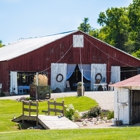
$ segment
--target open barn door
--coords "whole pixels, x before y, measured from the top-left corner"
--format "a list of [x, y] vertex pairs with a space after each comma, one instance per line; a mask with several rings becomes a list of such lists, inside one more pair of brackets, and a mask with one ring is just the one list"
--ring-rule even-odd
[[55, 90], [57, 88], [61, 89], [61, 91], [65, 91], [64, 90], [66, 87], [66, 82], [67, 68], [67, 64], [65, 63], [52, 63], [51, 66], [51, 86], [52, 90]]
[[139, 123], [140, 123], [140, 90], [131, 90], [130, 98], [131, 104], [131, 122], [132, 124]]
[[116, 120], [120, 120], [124, 123], [122, 124], [129, 124], [130, 122], [130, 118], [129, 105], [130, 105], [129, 101], [130, 103], [129, 98], [129, 89], [121, 88], [115, 88], [114, 93], [115, 94], [114, 97], [114, 106], [115, 104], [114, 109], [114, 118], [118, 119]]
[[17, 72], [13, 71], [11, 71], [10, 74], [10, 94], [14, 94], [12, 93], [17, 94], [18, 94], [18, 90], [17, 87], [18, 89], [17, 84]]

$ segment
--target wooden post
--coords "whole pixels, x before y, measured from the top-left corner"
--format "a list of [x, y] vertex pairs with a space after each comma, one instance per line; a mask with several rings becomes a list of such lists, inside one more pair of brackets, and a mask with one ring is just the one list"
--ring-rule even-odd
[[81, 73], [82, 85], [82, 97], [83, 95], [83, 69], [81, 69]]
[[39, 113], [38, 108], [39, 104], [38, 103], [38, 99], [36, 102], [36, 124], [38, 127], [38, 111]]
[[36, 72], [36, 100], [38, 100], [38, 93], [37, 91], [38, 87], [37, 89], [38, 85], [38, 72]]
[[54, 104], [55, 116], [57, 115], [56, 108], [56, 101], [54, 101]]
[[24, 123], [23, 117], [24, 115], [24, 101], [22, 101], [22, 123]]
[[48, 101], [48, 115], [50, 115], [50, 101]]
[[63, 105], [62, 107], [63, 109], [63, 116], [65, 116], [65, 109], [64, 104], [64, 100], [62, 101]]
[[31, 110], [30, 112], [31, 108], [31, 99], [29, 102], [29, 116], [31, 116]]

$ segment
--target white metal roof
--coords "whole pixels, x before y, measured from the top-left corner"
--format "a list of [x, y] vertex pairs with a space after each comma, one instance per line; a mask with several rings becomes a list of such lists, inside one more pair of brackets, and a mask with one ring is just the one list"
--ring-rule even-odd
[[0, 61], [4, 61], [12, 59], [20, 56], [30, 52], [37, 49], [42, 47], [43, 46], [52, 42], [59, 39], [72, 33], [74, 32], [67, 32], [65, 33], [64, 33], [48, 36], [37, 38], [32, 38], [20, 40], [16, 42], [9, 45], [5, 46], [2, 48], [0, 48]]

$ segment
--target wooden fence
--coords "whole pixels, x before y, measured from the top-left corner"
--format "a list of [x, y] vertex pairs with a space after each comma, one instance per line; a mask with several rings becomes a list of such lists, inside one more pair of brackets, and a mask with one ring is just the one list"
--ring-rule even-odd
[[[54, 101], [52, 102], [53, 101], [48, 101], [48, 110], [42, 110], [42, 112], [46, 113], [44, 114], [52, 115], [51, 112], [53, 112], [55, 116], [59, 113], [60, 114], [63, 116], [64, 116], [64, 101], [62, 101], [62, 103]], [[59, 107], [59, 108], [58, 109], [58, 107]], [[60, 110], [60, 108], [61, 108], [61, 109]]]
[[33, 115], [32, 113], [36, 114], [33, 116], [35, 117], [36, 125], [38, 125], [38, 111], [39, 113], [38, 106], [39, 106], [38, 101], [34, 102], [30, 101], [23, 101], [22, 104], [22, 114], [23, 118], [22, 116], [22, 122], [24, 122], [24, 118], [27, 117], [30, 119], [31, 115], [32, 117]]

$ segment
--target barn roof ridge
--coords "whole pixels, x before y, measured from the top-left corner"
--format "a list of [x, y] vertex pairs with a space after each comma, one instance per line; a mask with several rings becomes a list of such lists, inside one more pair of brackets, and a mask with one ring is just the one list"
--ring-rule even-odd
[[[43, 46], [48, 44], [65, 37], [71, 34], [78, 32], [80, 32], [90, 37], [95, 39], [96, 40], [105, 44], [109, 47], [110, 47], [125, 54], [130, 56], [131, 57], [135, 59], [140, 60], [140, 59], [137, 58], [124, 51], [121, 50], [97, 38], [87, 34], [85, 32], [78, 30], [71, 30], [73, 31], [68, 31], [54, 34], [48, 35], [37, 37], [22, 38], [22, 39], [8, 45], [0, 49], [0, 61], [4, 61], [8, 60], [7, 61], [18, 57], [27, 53], [31, 52], [40, 48], [43, 47]], [[25, 47], [24, 44], [27, 45], [29, 45], [24, 42], [27, 41], [29, 44], [30, 45], [31, 44], [30, 40], [34, 40], [34, 41], [36, 40], [36, 44], [37, 43], [39, 43], [40, 42], [37, 42], [38, 39], [38, 41], [41, 40], [42, 39], [43, 41], [43, 38], [48, 38], [48, 41], [44, 41], [39, 44], [37, 44], [37, 45], [37, 47], [35, 43], [33, 43], [34, 46], [30, 49], [29, 48], [31, 47], [27, 46], [26, 46], [25, 50], [24, 47]], [[14, 45], [16, 46], [15, 48], [20, 52], [17, 52], [17, 53], [12, 50], [9, 50], [9, 47], [15, 46]], [[52, 39], [49, 40], [49, 36], [51, 38], [52, 36]], [[20, 45], [22, 44], [22, 46], [20, 49]], [[15, 45], [19, 44], [19, 46], [17, 46]], [[5, 50], [6, 51], [1, 51], [1, 50]], [[56, 39], [55, 37], [56, 35]], [[20, 50], [21, 48], [21, 52]], [[27, 50], [28, 48], [29, 50]]]
[[[42, 47], [43, 47], [43, 46], [58, 40], [69, 35], [74, 33], [78, 31], [76, 30], [77, 31], [72, 30], [74, 31], [69, 31], [55, 34], [43, 36], [42, 37], [26, 38], [27, 39], [23, 38], [22, 39], [8, 45], [3, 47], [3, 48], [0, 49], [0, 61], [4, 61], [8, 60], [7, 61], [18, 57], [33, 51], [38, 49]], [[32, 45], [31, 44], [30, 40], [33, 40]], [[24, 46], [25, 45], [27, 46]], [[30, 50], [27, 50], [28, 49]], [[18, 51], [15, 51], [16, 50]]]

